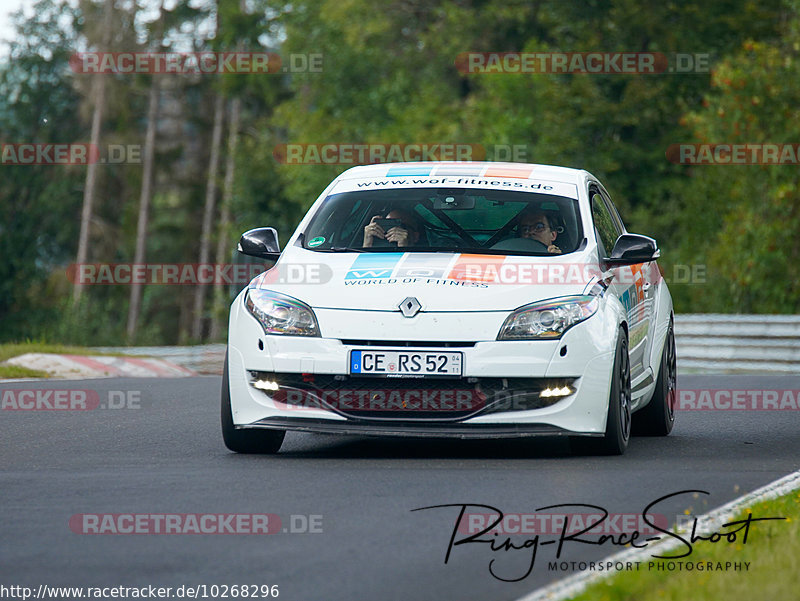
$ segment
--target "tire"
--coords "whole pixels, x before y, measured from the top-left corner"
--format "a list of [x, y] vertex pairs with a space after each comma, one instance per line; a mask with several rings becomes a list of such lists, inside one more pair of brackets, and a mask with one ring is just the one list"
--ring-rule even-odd
[[577, 436], [570, 437], [570, 444], [573, 451], [577, 454], [616, 455], [623, 455], [627, 449], [631, 432], [631, 402], [630, 363], [628, 351], [628, 339], [624, 329], [619, 327], [609, 395], [606, 425], [606, 432], [602, 438], [597, 438]]
[[226, 447], [230, 450], [238, 453], [257, 454], [276, 454], [280, 448], [285, 436], [285, 431], [281, 430], [255, 429], [236, 429], [233, 422], [230, 395], [228, 365], [228, 357], [226, 352], [223, 374], [221, 393], [221, 424], [223, 439]]
[[662, 352], [659, 372], [653, 396], [648, 404], [643, 408], [635, 413], [633, 417], [633, 434], [639, 436], [667, 436], [671, 431], [675, 421], [676, 386], [677, 376], [675, 341], [673, 324], [671, 320]]

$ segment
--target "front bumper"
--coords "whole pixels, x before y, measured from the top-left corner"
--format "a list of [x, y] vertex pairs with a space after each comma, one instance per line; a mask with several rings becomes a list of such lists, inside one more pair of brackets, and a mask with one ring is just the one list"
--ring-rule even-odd
[[[385, 436], [431, 438], [483, 439], [567, 435], [573, 433], [560, 428], [543, 424], [518, 424], [504, 425], [463, 423], [452, 424], [425, 423], [400, 421], [389, 423], [366, 423], [354, 421], [334, 422], [324, 419], [316, 419], [284, 417], [264, 418], [246, 427], [250, 428], [279, 429], [315, 433], [330, 433], [369, 436]], [[588, 436], [602, 436], [602, 433], [592, 433]]]
[[[244, 428], [264, 428], [388, 436], [483, 438], [571, 434], [600, 435], [604, 433], [618, 322], [600, 313], [568, 330], [560, 340], [524, 341], [431, 342], [418, 339], [400, 343], [407, 349], [459, 351], [463, 353], [463, 375], [445, 384], [432, 379], [381, 378], [382, 384], [359, 385], [348, 373], [349, 352], [374, 341], [327, 338], [267, 336], [247, 311], [237, 311], [235, 302], [231, 315], [229, 350], [229, 382], [234, 425]], [[375, 391], [378, 385], [388, 396], [392, 390], [415, 390], [415, 401], [426, 391], [450, 387], [456, 400], [459, 393], [472, 392], [473, 397], [459, 397], [474, 404], [476, 387], [486, 392], [491, 381], [493, 391], [504, 390], [512, 394], [520, 387], [536, 392], [549, 383], [559, 382], [571, 385], [571, 394], [542, 403], [530, 402], [537, 394], [524, 395], [521, 403], [491, 407], [497, 395], [481, 400], [481, 406], [443, 406], [434, 411], [406, 410], [400, 407], [375, 411], [370, 409], [336, 406], [325, 395], [315, 394], [315, 403], [292, 403], [286, 396], [286, 391], [324, 388], [319, 380], [329, 383], [337, 379], [337, 386]], [[252, 383], [259, 378], [275, 381], [270, 389], [256, 389]], [[502, 322], [503, 313], [487, 317]], [[475, 319], [487, 319], [486, 313], [477, 315]], [[466, 323], [470, 316], [460, 316]]]

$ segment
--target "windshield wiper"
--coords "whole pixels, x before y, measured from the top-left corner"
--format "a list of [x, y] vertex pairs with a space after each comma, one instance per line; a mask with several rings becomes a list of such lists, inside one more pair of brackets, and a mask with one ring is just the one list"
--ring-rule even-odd
[[308, 249], [311, 250], [315, 250], [318, 252], [352, 252], [361, 253], [366, 252], [362, 249], [349, 247], [343, 247], [333, 246], [328, 249]]

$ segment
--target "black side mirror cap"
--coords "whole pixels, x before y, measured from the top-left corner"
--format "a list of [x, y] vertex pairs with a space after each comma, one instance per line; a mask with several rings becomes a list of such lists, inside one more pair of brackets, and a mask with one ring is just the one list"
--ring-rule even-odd
[[238, 252], [250, 256], [266, 259], [277, 259], [280, 254], [280, 249], [277, 231], [271, 227], [263, 227], [250, 230], [241, 235], [237, 248]]
[[630, 265], [648, 262], [655, 260], [660, 257], [660, 252], [654, 239], [643, 235], [626, 233], [621, 235], [616, 241], [610, 256], [603, 259], [606, 264], [610, 266], [619, 266]]

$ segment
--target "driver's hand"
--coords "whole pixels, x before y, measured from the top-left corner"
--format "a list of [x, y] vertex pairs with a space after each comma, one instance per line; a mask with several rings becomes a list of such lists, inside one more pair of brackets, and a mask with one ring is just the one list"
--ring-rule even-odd
[[[364, 229], [364, 236], [363, 247], [371, 247], [373, 243], [373, 238], [386, 239], [386, 234], [382, 228], [375, 222], [379, 219], [384, 218], [380, 215], [374, 215], [371, 219], [369, 224]], [[397, 229], [396, 227], [391, 229]]]
[[562, 252], [560, 248], [553, 244], [552, 244], [548, 246], [547, 251], [550, 253], [557, 254], [561, 254]]

